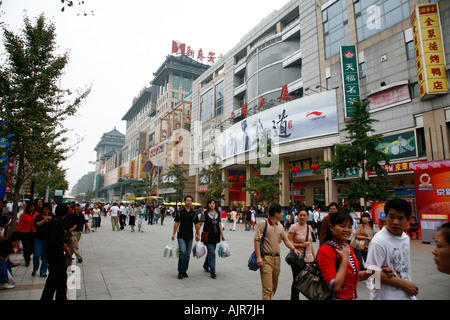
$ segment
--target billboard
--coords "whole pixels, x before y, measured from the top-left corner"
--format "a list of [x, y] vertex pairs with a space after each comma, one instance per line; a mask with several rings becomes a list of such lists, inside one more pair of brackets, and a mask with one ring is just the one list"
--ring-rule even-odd
[[256, 150], [258, 138], [262, 138], [263, 132], [267, 131], [269, 139], [278, 144], [338, 133], [338, 124], [336, 100], [336, 94], [335, 90], [328, 91], [284, 103], [244, 119], [230, 127], [220, 134], [218, 138], [217, 153], [222, 159], [225, 159], [252, 150]]

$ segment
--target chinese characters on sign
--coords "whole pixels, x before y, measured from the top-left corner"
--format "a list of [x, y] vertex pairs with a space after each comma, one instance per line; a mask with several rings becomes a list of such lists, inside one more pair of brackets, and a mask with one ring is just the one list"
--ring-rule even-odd
[[438, 4], [432, 3], [433, 4], [417, 5], [411, 16], [411, 22], [413, 34], [416, 62], [418, 77], [420, 98], [425, 99], [429, 98], [436, 94], [448, 93], [448, 87], [445, 64], [445, 54], [442, 41], [439, 11]]
[[390, 106], [394, 106], [398, 104], [405, 103], [411, 101], [408, 85], [405, 85], [368, 97], [369, 102], [370, 100], [369, 109], [371, 111], [378, 110], [382, 108]]
[[201, 49], [197, 50], [197, 56], [196, 53], [192, 48], [190, 45], [186, 46], [186, 44], [176, 41], [172, 41], [172, 53], [173, 53], [190, 57], [194, 59], [196, 58], [198, 61], [202, 62], [206, 59], [207, 64], [208, 63], [213, 64], [219, 60], [224, 56], [222, 54], [216, 57], [216, 53], [211, 51], [205, 56], [206, 53]]
[[358, 64], [356, 47], [354, 44], [349, 46], [341, 46], [340, 52], [341, 58], [341, 64], [343, 87], [344, 88], [343, 93], [345, 112], [345, 117], [351, 117], [354, 108], [353, 103], [354, 100], [359, 101], [360, 99], [359, 74], [359, 68]]

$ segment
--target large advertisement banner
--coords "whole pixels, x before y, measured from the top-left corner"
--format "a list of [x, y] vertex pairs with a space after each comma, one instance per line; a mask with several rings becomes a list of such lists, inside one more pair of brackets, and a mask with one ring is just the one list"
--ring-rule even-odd
[[417, 214], [422, 230], [422, 241], [426, 243], [434, 243], [435, 234], [438, 228], [445, 222], [450, 220], [450, 160], [437, 161], [415, 164], [415, 178], [416, 198]]
[[256, 150], [258, 137], [262, 139], [264, 130], [268, 132], [268, 138], [274, 142], [280, 144], [315, 137], [338, 133], [338, 125], [336, 99], [336, 94], [335, 90], [331, 90], [325, 92], [309, 96], [282, 104], [244, 119], [221, 133], [218, 138], [218, 150], [217, 154], [223, 159], [252, 150]]

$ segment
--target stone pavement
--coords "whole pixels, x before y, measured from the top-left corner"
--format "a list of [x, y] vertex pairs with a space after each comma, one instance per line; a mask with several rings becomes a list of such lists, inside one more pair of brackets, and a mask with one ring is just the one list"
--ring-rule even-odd
[[[236, 231], [229, 231], [229, 223], [225, 231], [225, 238], [232, 252], [231, 256], [224, 258], [216, 257], [216, 279], [211, 279], [208, 273], [204, 272], [202, 266], [205, 257], [198, 259], [191, 257], [188, 273], [189, 277], [181, 280], [177, 278], [177, 259], [163, 258], [163, 252], [166, 245], [172, 242], [173, 218], [167, 216], [163, 225], [145, 225], [145, 233], [130, 232], [130, 227], [126, 226], [124, 231], [112, 231], [109, 217], [103, 217], [101, 226], [97, 232], [83, 233], [80, 244], [83, 262], [75, 264], [79, 273], [79, 289], [68, 291], [69, 300], [257, 300], [261, 300], [261, 287], [259, 273], [248, 270], [247, 261], [253, 249], [253, 230], [245, 232], [243, 224], [238, 224]], [[422, 244], [420, 240], [412, 240], [412, 272], [413, 280], [419, 287], [418, 300], [448, 300], [450, 296], [450, 276], [437, 271], [431, 252], [435, 246]], [[16, 284], [14, 289], [0, 291], [0, 300], [39, 300], [45, 283], [45, 278], [31, 276], [32, 262], [28, 268], [24, 266], [22, 253], [10, 255], [13, 262], [23, 262], [20, 266], [13, 269], [13, 274]], [[289, 300], [292, 277], [291, 268], [283, 261], [288, 251], [282, 242], [282, 263], [278, 289], [273, 300]], [[359, 300], [369, 300], [369, 292], [365, 282], [360, 282], [358, 286]], [[314, 244], [317, 253], [318, 242]]]

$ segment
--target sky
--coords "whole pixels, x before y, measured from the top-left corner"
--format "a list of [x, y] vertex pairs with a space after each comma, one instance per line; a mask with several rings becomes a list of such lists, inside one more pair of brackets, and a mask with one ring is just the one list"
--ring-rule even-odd
[[[94, 149], [104, 133], [116, 129], [125, 134], [126, 122], [121, 120], [132, 105], [132, 101], [145, 86], [149, 87], [157, 70], [172, 52], [172, 41], [176, 40], [190, 46], [197, 53], [201, 48], [206, 55], [212, 50], [217, 56], [228, 53], [248, 32], [271, 13], [287, 4], [288, 0], [229, 0], [225, 1], [173, 0], [158, 1], [144, 0], [85, 0], [83, 5], [67, 8], [62, 12], [63, 4], [58, 0], [2, 0], [0, 21], [5, 23], [7, 29], [18, 33], [24, 26], [25, 13], [33, 24], [38, 16], [43, 13], [47, 19], [55, 24], [57, 37], [58, 53], [69, 52], [69, 61], [60, 86], [73, 92], [81, 91], [92, 85], [92, 90], [87, 100], [80, 106], [76, 115], [65, 122], [65, 126], [70, 129], [69, 137], [72, 145], [81, 140], [71, 151], [67, 160], [62, 163], [62, 167], [68, 169], [66, 178], [69, 183], [69, 192], [82, 176], [95, 169], [95, 165], [88, 162], [95, 162], [96, 154]], [[1, 30], [0, 54], [4, 54], [3, 41], [3, 31]], [[82, 1], [74, 0], [75, 4]]]

